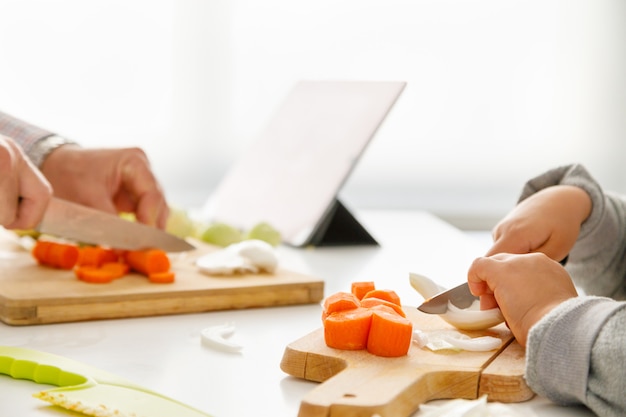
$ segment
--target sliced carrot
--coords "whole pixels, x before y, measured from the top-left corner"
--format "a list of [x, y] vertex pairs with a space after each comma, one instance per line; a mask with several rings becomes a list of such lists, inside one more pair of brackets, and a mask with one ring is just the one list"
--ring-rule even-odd
[[370, 309], [372, 314], [371, 323], [367, 344], [367, 351], [375, 355], [386, 357], [397, 357], [406, 355], [410, 347], [412, 338], [412, 325], [411, 321], [394, 313], [377, 308], [378, 309]]
[[390, 308], [396, 313], [403, 317], [406, 317], [406, 313], [403, 310], [401, 306], [383, 299], [372, 297], [366, 298], [361, 301], [361, 306], [368, 308], [373, 308], [377, 306], [385, 306]]
[[41, 264], [46, 264], [48, 257], [48, 252], [50, 247], [52, 246], [53, 242], [42, 240], [37, 240], [32, 250], [32, 254], [35, 259]]
[[352, 282], [351, 287], [351, 293], [355, 295], [361, 301], [365, 295], [369, 292], [375, 290], [375, 283], [371, 281], [359, 281], [355, 282]]
[[358, 308], [339, 311], [329, 314], [324, 321], [324, 337], [326, 345], [332, 348], [347, 350], [356, 350], [365, 349], [367, 346], [372, 314], [372, 310], [359, 307]]
[[77, 265], [82, 266], [94, 266], [98, 267], [107, 262], [116, 262], [118, 259], [116, 252], [112, 249], [99, 246], [85, 246], [80, 249], [80, 256], [78, 260]]
[[35, 258], [40, 264], [56, 268], [65, 269], [72, 269], [78, 260], [79, 250], [77, 246], [75, 245], [58, 242], [38, 240], [33, 249], [32, 253]]
[[401, 305], [400, 298], [395, 291], [388, 289], [375, 289], [377, 290], [370, 291], [364, 295], [363, 299], [370, 298], [378, 298], [383, 299], [398, 305]]
[[163, 272], [158, 272], [149, 274], [148, 277], [149, 281], [155, 283], [173, 283], [175, 280], [175, 273], [172, 271], [167, 271]]
[[360, 302], [357, 297], [353, 294], [345, 292], [338, 292], [331, 295], [324, 300], [323, 309], [329, 313], [329, 314], [338, 311], [356, 308], [360, 306]]
[[114, 280], [118, 277], [115, 272], [110, 270], [93, 266], [80, 266], [74, 269], [75, 274], [80, 280], [91, 283], [108, 283]]
[[157, 249], [150, 249], [148, 250], [138, 250], [125, 252], [125, 260], [131, 269], [147, 276], [151, 274], [170, 271], [170, 261], [165, 251]]
[[127, 264], [119, 262], [104, 262], [99, 268], [108, 271], [117, 278], [120, 278], [129, 273], [130, 268]]
[[352, 309], [360, 307], [360, 302], [354, 294], [345, 292], [338, 292], [329, 296], [325, 299], [323, 304], [322, 319], [323, 320], [330, 314], [339, 311]]

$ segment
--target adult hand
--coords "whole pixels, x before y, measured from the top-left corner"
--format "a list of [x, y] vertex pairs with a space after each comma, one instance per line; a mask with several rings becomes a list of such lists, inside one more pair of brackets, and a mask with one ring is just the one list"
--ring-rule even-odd
[[163, 192], [151, 169], [145, 153], [140, 148], [88, 149], [73, 145], [64, 145], [54, 150], [44, 161], [41, 167], [43, 173], [53, 186], [55, 196], [114, 214], [125, 212], [134, 213], [138, 221], [161, 228], [165, 227], [169, 211]]
[[40, 221], [52, 194], [51, 186], [39, 171], [32, 164], [25, 155], [20, 147], [11, 139], [0, 135], [0, 225], [10, 229], [33, 229]]
[[565, 185], [559, 185], [546, 188], [534, 194], [520, 203], [502, 220], [497, 224], [493, 231], [494, 244], [487, 253], [487, 256], [498, 253], [521, 253], [541, 252], [557, 261], [563, 260], [574, 246], [582, 224], [590, 214], [592, 204], [589, 195], [582, 189], [578, 187]]
[[565, 300], [577, 296], [576, 290], [569, 275], [562, 265], [542, 253], [520, 254], [499, 254], [488, 257], [482, 257], [475, 260], [468, 271], [468, 281], [471, 292], [478, 296], [490, 296], [494, 297], [509, 327], [521, 345], [525, 346], [530, 328], [550, 311]]

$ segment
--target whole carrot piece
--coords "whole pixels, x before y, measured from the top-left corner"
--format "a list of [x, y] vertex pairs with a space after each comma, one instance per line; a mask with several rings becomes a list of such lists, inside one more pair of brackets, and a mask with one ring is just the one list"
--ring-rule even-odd
[[146, 250], [138, 250], [128, 251], [125, 255], [126, 262], [130, 267], [133, 270], [148, 276], [155, 273], [162, 273], [170, 270], [170, 260], [165, 251], [158, 249], [150, 249]]

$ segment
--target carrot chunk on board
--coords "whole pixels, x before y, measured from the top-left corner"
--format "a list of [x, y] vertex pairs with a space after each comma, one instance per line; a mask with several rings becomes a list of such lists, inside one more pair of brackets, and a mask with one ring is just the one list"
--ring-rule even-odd
[[113, 249], [103, 247], [99, 246], [85, 246], [80, 249], [80, 255], [77, 262], [77, 266], [94, 266], [99, 267], [103, 264], [109, 262], [115, 262], [118, 260], [118, 256]]
[[369, 297], [371, 298], [366, 298], [361, 301], [361, 307], [371, 308], [382, 305], [382, 306], [386, 306], [394, 310], [398, 314], [403, 317], [406, 317], [406, 313], [405, 313], [400, 305], [379, 298]]
[[369, 292], [375, 290], [375, 283], [372, 281], [355, 281], [357, 282], [352, 282], [351, 287], [351, 293], [355, 295], [361, 301], [365, 295]]
[[386, 357], [397, 357], [406, 355], [410, 348], [412, 337], [412, 325], [411, 321], [395, 313], [378, 309], [371, 309], [372, 314], [369, 335], [367, 342], [367, 351], [375, 355]]
[[363, 299], [370, 298], [379, 298], [393, 303], [401, 306], [400, 298], [395, 291], [388, 289], [377, 289], [370, 291], [364, 295]]
[[38, 240], [32, 250], [32, 254], [40, 264], [56, 268], [65, 269], [72, 269], [75, 265], [79, 256], [79, 250], [76, 245], [42, 240]]
[[359, 350], [367, 347], [372, 315], [372, 310], [359, 307], [358, 308], [339, 311], [329, 314], [324, 321], [324, 337], [326, 345], [332, 348], [347, 350]]
[[109, 270], [99, 267], [93, 266], [80, 266], [74, 269], [74, 273], [80, 280], [91, 283], [108, 283], [119, 277], [113, 272]]
[[150, 249], [148, 250], [140, 250], [128, 251], [125, 255], [125, 259], [131, 269], [147, 276], [154, 273], [166, 272], [170, 270], [170, 261], [167, 255], [167, 253], [162, 250], [156, 249]]
[[149, 274], [148, 277], [149, 281], [155, 283], [173, 283], [175, 280], [175, 273], [172, 271], [166, 271], [162, 272], [158, 272]]

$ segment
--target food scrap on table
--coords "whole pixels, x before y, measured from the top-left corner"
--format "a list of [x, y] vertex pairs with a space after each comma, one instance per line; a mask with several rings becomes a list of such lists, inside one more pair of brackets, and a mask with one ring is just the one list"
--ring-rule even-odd
[[203, 344], [209, 347], [228, 352], [239, 352], [244, 347], [231, 339], [235, 332], [235, 326], [231, 323], [225, 323], [225, 324], [210, 326], [201, 331], [201, 340]]

